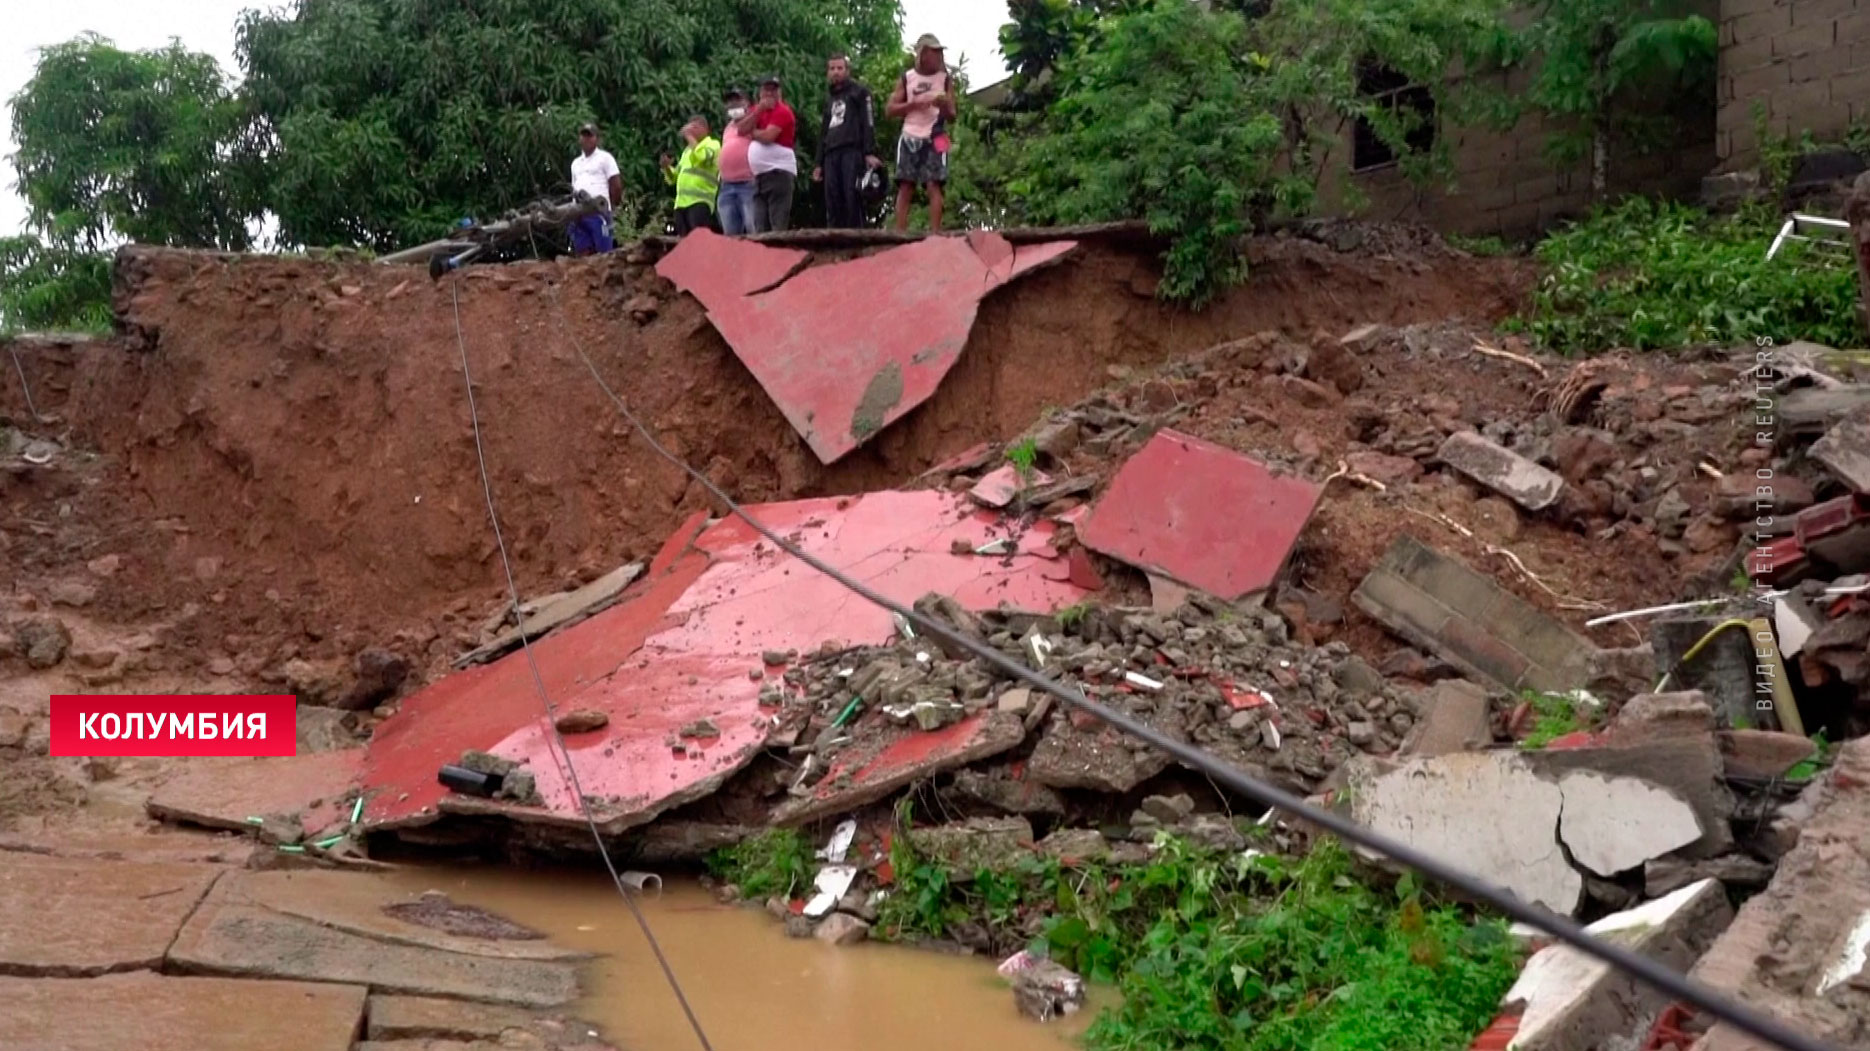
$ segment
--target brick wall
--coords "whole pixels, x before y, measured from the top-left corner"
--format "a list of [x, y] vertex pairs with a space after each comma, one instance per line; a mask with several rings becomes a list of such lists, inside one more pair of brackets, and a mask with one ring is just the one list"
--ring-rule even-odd
[[1838, 138], [1854, 123], [1870, 123], [1870, 0], [1721, 0], [1719, 95], [1717, 142], [1720, 171], [1733, 171], [1757, 167], [1760, 158], [1755, 106], [1763, 112], [1769, 136], [1795, 138], [1808, 131], [1821, 140]]
[[[1415, 187], [1394, 166], [1358, 173], [1329, 174], [1320, 189], [1325, 201], [1343, 204], [1352, 185], [1368, 202], [1360, 214], [1370, 218], [1419, 221], [1445, 232], [1523, 237], [1587, 212], [1592, 204], [1588, 161], [1561, 167], [1548, 160], [1547, 145], [1557, 128], [1537, 114], [1525, 116], [1511, 130], [1443, 125], [1440, 132], [1450, 149], [1454, 170], [1453, 187]], [[1717, 162], [1714, 101], [1694, 100], [1669, 116], [1678, 139], [1665, 148], [1643, 151], [1626, 142], [1612, 141], [1608, 166], [1609, 188], [1613, 195], [1637, 193], [1692, 197]], [[1527, 74], [1495, 75], [1489, 90], [1521, 93]], [[1350, 149], [1348, 134], [1343, 149]]]

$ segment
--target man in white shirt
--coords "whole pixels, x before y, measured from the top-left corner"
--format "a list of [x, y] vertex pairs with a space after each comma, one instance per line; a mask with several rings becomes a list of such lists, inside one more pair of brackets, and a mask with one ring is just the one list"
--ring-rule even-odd
[[599, 147], [598, 131], [595, 125], [587, 123], [580, 128], [580, 154], [571, 163], [571, 183], [575, 193], [583, 193], [604, 203], [603, 211], [577, 219], [569, 230], [574, 255], [585, 256], [612, 250], [614, 246], [609, 223], [610, 211], [621, 203], [622, 189], [620, 170], [613, 156]]

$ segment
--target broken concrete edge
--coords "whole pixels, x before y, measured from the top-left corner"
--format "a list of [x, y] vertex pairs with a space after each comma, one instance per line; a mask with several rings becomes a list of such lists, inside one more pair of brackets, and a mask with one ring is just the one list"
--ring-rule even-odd
[[637, 561], [625, 565], [579, 588], [554, 596], [552, 601], [485, 643], [455, 659], [453, 666], [458, 669], [489, 661], [521, 645], [538, 641], [555, 631], [572, 626], [622, 601], [647, 574], [647, 563]]
[[[982, 739], [966, 748], [939, 756], [940, 762], [930, 765], [908, 767], [872, 784], [840, 792], [825, 798], [810, 797], [780, 806], [773, 812], [772, 823], [775, 827], [796, 827], [871, 804], [923, 778], [1000, 755], [1018, 746], [1027, 737], [1022, 720], [1006, 722], [989, 717]], [[990, 731], [1000, 726], [1007, 732], [996, 734]], [[861, 770], [852, 772], [853, 777], [861, 775]]]
[[[963, 236], [971, 230], [936, 234], [878, 229], [861, 230], [805, 229], [747, 236], [741, 239], [757, 244], [779, 248], [834, 250], [897, 246], [916, 243], [936, 236]], [[1113, 222], [1055, 227], [1018, 227], [985, 231], [1000, 236], [1014, 246], [1030, 245], [1062, 240], [1073, 241], [1158, 244], [1162, 240], [1150, 232], [1148, 223], [1139, 219]], [[680, 242], [680, 238], [664, 235], [644, 239], [643, 245], [663, 253], [673, 250]]]
[[[1520, 1018], [1512, 1046], [1517, 1051], [1572, 1051], [1577, 1048], [1606, 1046], [1617, 1037], [1640, 1037], [1670, 1001], [1644, 982], [1566, 944], [1545, 946], [1534, 953], [1502, 1001], [1502, 1014]], [[1720, 882], [1708, 878], [1631, 909], [1609, 915], [1587, 926], [1589, 932], [1676, 970], [1684, 970], [1701, 956], [1733, 919], [1733, 912]]]

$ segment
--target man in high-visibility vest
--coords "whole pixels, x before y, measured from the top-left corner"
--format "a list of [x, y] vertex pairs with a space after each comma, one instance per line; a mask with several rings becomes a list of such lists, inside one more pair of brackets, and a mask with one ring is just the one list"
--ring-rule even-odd
[[711, 227], [717, 194], [720, 187], [719, 158], [722, 144], [711, 135], [706, 117], [695, 115], [682, 129], [682, 135], [687, 144], [679, 159], [672, 162], [667, 154], [662, 155], [661, 164], [665, 178], [675, 189], [675, 224], [677, 237], [683, 237], [694, 230]]

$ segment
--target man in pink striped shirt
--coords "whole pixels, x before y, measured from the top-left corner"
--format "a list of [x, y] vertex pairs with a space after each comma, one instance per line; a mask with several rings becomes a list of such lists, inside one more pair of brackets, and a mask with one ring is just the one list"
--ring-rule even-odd
[[748, 97], [737, 88], [730, 88], [723, 94], [727, 119], [723, 135], [719, 161], [721, 184], [717, 200], [717, 211], [723, 232], [731, 237], [754, 233], [754, 207], [755, 177], [749, 158], [750, 137], [742, 133], [738, 125], [748, 110]]

